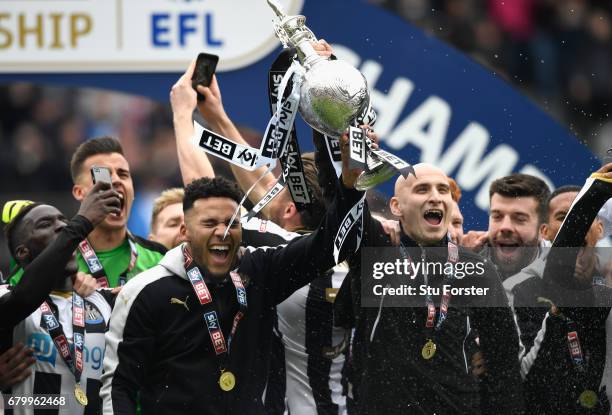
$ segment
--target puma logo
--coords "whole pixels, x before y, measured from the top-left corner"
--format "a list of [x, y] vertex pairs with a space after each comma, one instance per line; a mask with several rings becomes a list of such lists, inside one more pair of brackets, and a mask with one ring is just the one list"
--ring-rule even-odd
[[190, 311], [188, 306], [187, 303], [186, 303], [189, 297], [188, 295], [183, 302], [182, 300], [181, 300], [174, 297], [170, 298], [170, 304], [177, 304], [182, 305], [187, 309], [185, 310]]

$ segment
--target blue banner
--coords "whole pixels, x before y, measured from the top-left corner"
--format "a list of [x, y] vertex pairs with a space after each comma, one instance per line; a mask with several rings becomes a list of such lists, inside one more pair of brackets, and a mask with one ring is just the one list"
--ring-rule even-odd
[[[514, 172], [540, 175], [552, 185], [580, 184], [599, 162], [569, 131], [559, 125], [503, 80], [454, 49], [416, 29], [398, 17], [364, 1], [307, 0], [302, 12], [307, 18], [307, 24], [317, 36], [333, 44], [336, 54], [361, 70], [368, 80], [374, 106], [378, 114], [376, 129], [383, 141], [383, 147], [413, 164], [422, 161], [438, 165], [457, 181], [463, 191], [461, 206], [468, 229], [484, 229], [487, 223], [488, 185], [493, 179]], [[267, 69], [280, 49], [246, 68], [222, 73], [218, 76], [224, 103], [228, 113], [235, 122], [263, 132], [269, 117], [267, 105]], [[19, 80], [34, 82], [97, 87], [147, 96], [167, 103], [170, 89], [180, 73], [136, 74], [86, 73], [82, 74], [1, 74], [0, 82]], [[305, 151], [312, 149], [311, 134], [301, 121], [298, 126], [301, 148]], [[379, 188], [391, 195], [393, 183], [389, 182]]]

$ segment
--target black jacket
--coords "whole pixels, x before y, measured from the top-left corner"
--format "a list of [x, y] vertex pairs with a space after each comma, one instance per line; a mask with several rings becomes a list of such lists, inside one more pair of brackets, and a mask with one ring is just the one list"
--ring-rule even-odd
[[[522, 367], [526, 375], [525, 386], [527, 409], [534, 414], [609, 414], [612, 379], [605, 375], [604, 369], [612, 357], [612, 346], [607, 341], [612, 332], [612, 289], [602, 286], [593, 286], [590, 281], [582, 283], [574, 278], [577, 254], [593, 221], [601, 207], [612, 195], [612, 183], [596, 179], [588, 181], [575, 201], [558, 233], [548, 256], [541, 285], [542, 295], [559, 306], [560, 315], [548, 314], [541, 326], [533, 346], [523, 358]], [[576, 330], [584, 357], [584, 369], [576, 369], [569, 352], [567, 338], [568, 332]], [[598, 401], [594, 408], [588, 410], [579, 404], [580, 393], [590, 390], [598, 394]]]
[[37, 309], [47, 297], [57, 283], [57, 275], [64, 275], [66, 265], [70, 260], [79, 244], [93, 229], [92, 224], [84, 217], [80, 215], [75, 215], [66, 227], [62, 228], [56, 239], [47, 247], [27, 266], [19, 283], [13, 287], [10, 293], [0, 298], [0, 329], [10, 329]]
[[[420, 352], [430, 336], [424, 329], [427, 311], [425, 306], [404, 308], [391, 307], [371, 308], [360, 307], [362, 289], [369, 274], [361, 272], [359, 258], [352, 258], [351, 269], [338, 295], [335, 309], [337, 321], [346, 326], [354, 323], [355, 331], [352, 348], [352, 389], [360, 414], [381, 414], [512, 413], [519, 413], [523, 410], [521, 382], [518, 363], [519, 343], [516, 327], [500, 280], [491, 264], [474, 253], [460, 249], [459, 262], [483, 262], [485, 271], [481, 284], [490, 288], [488, 302], [503, 306], [489, 307], [477, 300], [470, 306], [458, 297], [452, 297], [447, 318], [439, 332], [433, 335], [438, 348], [435, 356], [430, 360], [423, 359]], [[362, 247], [387, 247], [391, 245], [379, 222], [373, 219], [365, 209]], [[485, 356], [488, 374], [481, 382], [471, 375], [469, 366], [476, 332], [479, 336], [480, 349]], [[404, 234], [403, 241], [414, 261], [419, 259], [421, 249]], [[440, 250], [425, 249], [428, 262], [445, 262], [447, 257], [440, 257]], [[433, 286], [443, 280], [432, 276], [428, 283]], [[439, 297], [433, 296], [437, 309], [440, 303]], [[419, 274], [416, 281], [422, 283], [423, 274]], [[396, 257], [400, 258], [399, 248]]]
[[[312, 234], [294, 239], [283, 248], [256, 249], [247, 251], [240, 260], [238, 271], [247, 290], [248, 309], [245, 318], [241, 321], [231, 345], [228, 368], [236, 375], [236, 387], [230, 392], [223, 392], [218, 385], [219, 367], [202, 314], [211, 310], [209, 305], [200, 305], [186, 276], [180, 247], [168, 252], [158, 266], [137, 276], [128, 282], [117, 299], [108, 334], [101, 393], [105, 414], [136, 414], [136, 397], [139, 392], [143, 414], [264, 414], [262, 397], [266, 383], [272, 329], [276, 313], [275, 306], [294, 292], [334, 265], [332, 245], [341, 221], [345, 214], [363, 195], [359, 192], [347, 190], [335, 201], [319, 228]], [[224, 337], [228, 338], [234, 316], [238, 310], [236, 291], [230, 280], [218, 281], [207, 281], [219, 318]], [[171, 302], [173, 298], [186, 303]]]

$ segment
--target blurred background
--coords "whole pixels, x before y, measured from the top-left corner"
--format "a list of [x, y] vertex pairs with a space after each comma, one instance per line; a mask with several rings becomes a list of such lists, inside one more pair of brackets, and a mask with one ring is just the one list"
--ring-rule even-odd
[[[598, 156], [612, 144], [612, 124], [609, 120], [609, 104], [612, 100], [612, 2], [575, 0], [369, 0], [373, 4], [385, 8], [435, 37], [455, 47], [504, 78], [572, 132]], [[72, 185], [69, 172], [69, 159], [75, 148], [87, 138], [105, 135], [120, 137], [132, 170], [137, 194], [129, 227], [136, 233], [147, 236], [151, 200], [164, 188], [181, 185], [173, 135], [169, 103], [100, 90], [14, 83], [0, 86], [0, 143], [1, 203], [13, 199], [28, 199], [52, 202], [69, 215], [78, 208], [70, 193]], [[6, 270], [8, 252], [2, 239], [0, 250], [0, 269]], [[257, 142], [259, 131], [243, 130], [251, 142]], [[466, 231], [472, 228], [466, 223]]]

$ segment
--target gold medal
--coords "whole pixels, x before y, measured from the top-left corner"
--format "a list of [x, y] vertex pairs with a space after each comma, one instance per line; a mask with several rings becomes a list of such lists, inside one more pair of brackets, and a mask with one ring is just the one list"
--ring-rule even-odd
[[435, 343], [430, 339], [429, 339], [423, 347], [422, 350], [422, 355], [423, 359], [428, 360], [434, 357], [437, 347]]
[[223, 371], [219, 379], [219, 383], [220, 387], [223, 391], [229, 392], [230, 391], [235, 387], [236, 381], [235, 377], [233, 373], [229, 371]]
[[587, 389], [582, 392], [579, 397], [579, 402], [581, 406], [585, 408], [590, 409], [594, 408], [598, 401], [598, 399], [597, 395], [594, 391], [590, 390]]
[[74, 394], [77, 401], [77, 402], [83, 406], [86, 406], [88, 403], [88, 399], [85, 393], [80, 386], [80, 384], [76, 384], [78, 385], [75, 385]]

